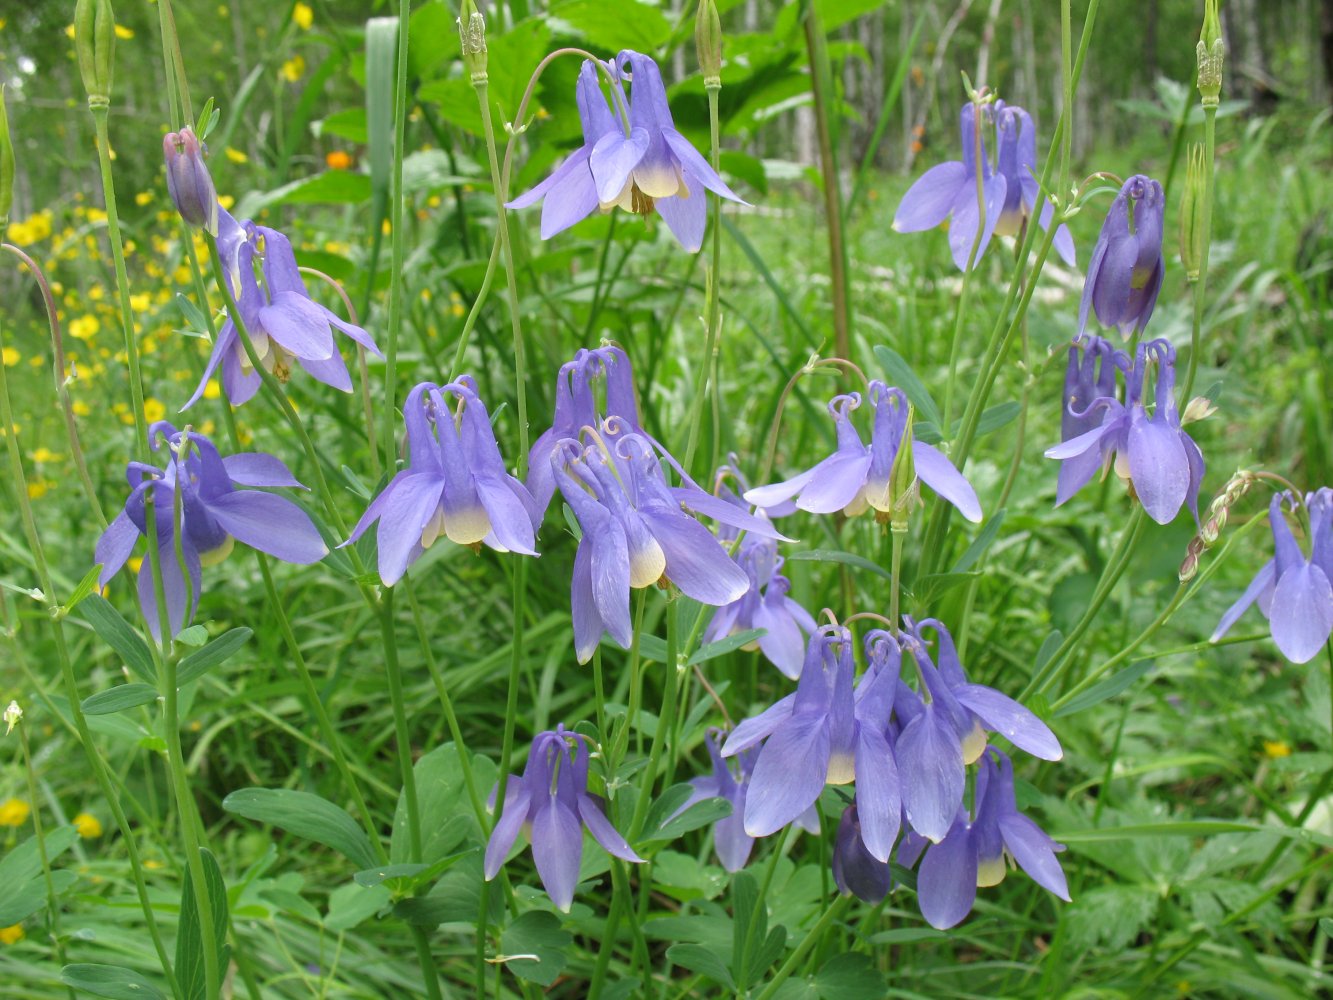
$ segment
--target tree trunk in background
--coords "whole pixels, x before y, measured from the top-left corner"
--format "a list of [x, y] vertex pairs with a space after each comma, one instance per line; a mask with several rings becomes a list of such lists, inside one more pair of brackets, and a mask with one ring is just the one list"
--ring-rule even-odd
[[1321, 0], [1319, 18], [1319, 32], [1322, 57], [1324, 88], [1324, 93], [1333, 92], [1333, 0]]

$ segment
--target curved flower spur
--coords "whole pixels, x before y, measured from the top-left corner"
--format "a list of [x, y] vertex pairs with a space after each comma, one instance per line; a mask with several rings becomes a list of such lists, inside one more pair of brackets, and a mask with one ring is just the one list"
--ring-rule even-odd
[[539, 876], [554, 906], [568, 913], [578, 882], [585, 826], [600, 846], [614, 856], [635, 864], [643, 861], [607, 819], [601, 799], [588, 792], [590, 750], [586, 738], [561, 726], [535, 736], [522, 778], [510, 774], [501, 815], [494, 826], [485, 851], [484, 872], [487, 881], [496, 878], [521, 830], [528, 837]]
[[[772, 508], [794, 498], [797, 508], [821, 515], [841, 511], [852, 517], [872, 506], [885, 521], [894, 510], [889, 477], [907, 429], [909, 404], [905, 393], [878, 380], [869, 381], [869, 398], [874, 411], [871, 445], [864, 445], [849, 415], [861, 405], [862, 397], [858, 392], [835, 396], [827, 406], [835, 422], [837, 441], [835, 452], [805, 472], [785, 481], [748, 490], [743, 498], [761, 508]], [[913, 437], [911, 454], [917, 477], [956, 507], [970, 522], [981, 522], [982, 511], [974, 489], [941, 451]]]
[[[599, 432], [593, 432], [590, 445], [569, 438], [560, 443], [551, 460], [556, 483], [582, 529], [572, 574], [571, 601], [576, 651], [579, 663], [587, 662], [605, 632], [626, 649], [632, 643], [629, 590], [649, 587], [665, 579], [688, 596], [706, 605], [723, 606], [741, 598], [749, 588], [749, 578], [729, 557], [719, 540], [682, 507], [747, 531], [782, 540], [769, 521], [743, 512], [693, 486], [668, 487], [652, 443], [642, 435], [626, 432], [608, 442]], [[615, 418], [608, 418], [602, 426], [615, 433]]]
[[467, 375], [442, 387], [425, 381], [412, 388], [404, 407], [409, 460], [368, 507], [343, 546], [354, 542], [378, 519], [378, 568], [384, 586], [394, 586], [414, 561], [440, 537], [475, 549], [484, 544], [497, 551], [535, 555], [535, 533], [541, 514], [526, 487], [506, 471], [485, 405], [477, 395], [475, 382]]
[[[98, 583], [104, 588], [129, 559], [140, 536], [148, 536], [149, 509], [154, 525], [150, 542], [157, 547], [171, 635], [177, 634], [195, 613], [202, 585], [201, 568], [225, 560], [236, 540], [284, 561], [305, 565], [320, 561], [329, 550], [309, 517], [293, 501], [259, 490], [236, 489], [241, 486], [303, 488], [280, 459], [264, 453], [239, 453], [223, 458], [208, 437], [188, 429], [179, 431], [165, 420], [149, 427], [149, 444], [155, 452], [165, 445], [170, 455], [164, 468], [133, 461], [126, 468], [131, 492], [122, 510], [96, 542], [95, 559], [101, 566]], [[139, 566], [137, 587], [140, 606], [151, 634], [160, 641], [160, 619], [149, 558]], [[179, 543], [189, 581], [188, 586], [175, 551], [173, 519], [177, 491], [180, 497]]]

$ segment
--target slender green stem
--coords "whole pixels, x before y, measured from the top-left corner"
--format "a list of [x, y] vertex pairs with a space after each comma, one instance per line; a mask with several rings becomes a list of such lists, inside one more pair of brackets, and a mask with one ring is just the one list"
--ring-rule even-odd
[[758, 995], [756, 1000], [772, 1000], [782, 985], [795, 971], [805, 956], [835, 921], [839, 919], [849, 904], [852, 896], [840, 896], [824, 912], [820, 919], [783, 964], [768, 984]]
[[654, 732], [647, 766], [643, 770], [628, 839], [632, 844], [641, 833], [651, 799], [651, 792], [667, 735], [674, 726], [677, 708], [681, 669], [678, 663], [677, 600], [669, 598], [666, 615], [666, 675], [664, 679], [664, 705]]
[[470, 336], [479, 316], [482, 306], [488, 297], [501, 252], [501, 244], [497, 233], [478, 294], [471, 307], [460, 332], [449, 374], [450, 381], [456, 380], [461, 373], [466, 349], [470, 340]]
[[[767, 905], [766, 898], [792, 828], [792, 823], [782, 828], [772, 845], [771, 852], [756, 897], [754, 907], [747, 925], [740, 955], [736, 957], [739, 962], [742, 958], [750, 955], [754, 936], [759, 922], [759, 916]], [[750, 983], [747, 977], [746, 986]]]
[[604, 926], [600, 945], [589, 986], [588, 993], [589, 1000], [599, 1000], [603, 989], [623, 911], [629, 908], [629, 894], [628, 879], [620, 860], [612, 858], [611, 863], [611, 871], [613, 887], [613, 896]]
[[641, 701], [642, 675], [642, 659], [640, 649], [640, 640], [647, 594], [646, 589], [638, 589], [634, 595], [634, 612], [630, 653], [630, 683], [626, 718], [617, 733], [608, 764], [609, 779], [615, 781], [621, 763], [628, 748], [629, 730], [636, 727]]
[[889, 618], [891, 630], [897, 635], [900, 627], [900, 618], [899, 614], [901, 581], [901, 557], [906, 530], [897, 530], [891, 527], [890, 531], [891, 539], [891, 589]]
[[518, 712], [518, 692], [521, 668], [523, 663], [522, 646], [518, 639], [522, 635], [525, 623], [527, 587], [526, 583], [527, 561], [519, 558], [514, 567], [512, 592], [514, 607], [514, 640], [511, 644], [510, 666], [507, 689], [507, 696], [501, 755], [501, 764], [495, 800], [498, 808], [503, 808], [510, 771]]
[[[63, 967], [66, 961], [64, 944], [60, 930], [60, 912], [47, 849], [45, 843], [45, 835], [39, 802], [36, 776], [32, 761], [26, 726], [19, 724], [20, 744], [26, 772], [34, 833], [44, 882], [46, 888], [51, 940], [58, 959]], [[71, 1000], [75, 1000], [75, 991], [67, 986], [67, 992]]]
[[383, 458], [385, 468], [394, 468], [396, 421], [392, 418], [397, 409], [396, 393], [398, 344], [402, 321], [403, 273], [405, 254], [403, 171], [408, 95], [407, 78], [411, 0], [398, 0], [398, 32], [394, 111], [395, 115], [392, 181], [390, 208], [391, 272], [385, 349], [386, 373], [384, 405]]
[[1205, 140], [1204, 163], [1205, 177], [1201, 224], [1202, 230], [1202, 243], [1199, 264], [1199, 277], [1193, 284], [1193, 311], [1190, 352], [1186, 375], [1179, 402], [1182, 408], [1189, 401], [1197, 371], [1198, 357], [1201, 341], [1203, 317], [1205, 307], [1211, 242], [1215, 171], [1215, 133], [1216, 107], [1204, 106], [1204, 124]]
[[418, 799], [406, 713], [393, 614], [394, 588], [385, 587], [382, 592], [380, 618], [382, 644], [385, 655], [385, 669], [393, 712], [395, 735], [408, 826], [409, 848], [409, 862], [420, 863], [422, 853], [422, 843]]

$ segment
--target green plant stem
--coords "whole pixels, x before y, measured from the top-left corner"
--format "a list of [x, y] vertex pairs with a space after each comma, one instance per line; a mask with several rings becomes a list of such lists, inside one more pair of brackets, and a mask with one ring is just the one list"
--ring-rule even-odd
[[622, 913], [628, 908], [629, 900], [628, 879], [620, 860], [612, 858], [611, 863], [613, 894], [611, 904], [602, 933], [601, 941], [589, 986], [588, 993], [589, 1000], [599, 1000], [606, 978]]
[[[26, 727], [20, 722], [19, 727], [20, 744], [26, 772], [34, 834], [47, 896], [51, 938], [57, 958], [62, 966], [66, 963], [65, 949], [60, 930], [60, 913], [48, 854], [46, 846], [35, 772], [32, 760]], [[75, 991], [67, 986], [67, 992], [71, 1000], [75, 1000]]]
[[518, 692], [522, 662], [522, 646], [517, 640], [522, 633], [526, 609], [527, 587], [526, 583], [527, 561], [519, 558], [514, 567], [512, 592], [514, 607], [514, 640], [511, 644], [510, 668], [508, 678], [506, 707], [501, 754], [501, 763], [495, 800], [499, 809], [503, 809], [510, 772], [518, 711]]
[[[755, 930], [759, 922], [759, 915], [766, 906], [766, 897], [793, 826], [789, 824], [782, 828], [773, 843], [768, 863], [765, 868], [763, 878], [759, 885], [753, 910], [747, 927], [738, 961], [743, 960], [751, 954]], [[746, 983], [748, 987], [749, 980], [747, 975]]]
[[646, 599], [646, 589], [638, 589], [634, 595], [634, 612], [630, 654], [630, 684], [626, 717], [616, 736], [608, 764], [609, 777], [614, 781], [628, 747], [629, 730], [636, 725], [641, 702], [642, 676], [642, 662], [640, 642]]
[[383, 459], [385, 468], [394, 468], [396, 422], [393, 417], [397, 410], [396, 394], [398, 341], [402, 323], [403, 273], [405, 257], [405, 239], [403, 213], [403, 171], [408, 95], [407, 78], [411, 0], [398, 0], [398, 32], [394, 111], [395, 115], [390, 220], [391, 268], [385, 350], [386, 372], [384, 404]]
[[[12, 431], [14, 421], [5, 367], [0, 363], [0, 427], [4, 428], [11, 480], [23, 527], [50, 619], [50, 625], [66, 697], [77, 734], [103, 798], [111, 812], [128, 854], [137, 897], [164, 975], [173, 993], [179, 995], [179, 986], [157, 923], [149, 897], [137, 844], [104, 760], [96, 747], [82, 709], [72, 660], [64, 637], [63, 614], [55, 597], [55, 590], [33, 516], [16, 435]], [[0, 326], [0, 352], [4, 346], [3, 330]]]
[[890, 531], [891, 539], [891, 583], [889, 619], [891, 629], [896, 636], [899, 630], [899, 619], [901, 576], [901, 561], [904, 538], [906, 534], [906, 530], [897, 530], [891, 527]]
[[805, 956], [829, 928], [842, 914], [849, 904], [852, 896], [840, 896], [824, 912], [820, 919], [782, 965], [769, 983], [758, 995], [756, 1000], [772, 1000], [781, 986], [795, 971]]
[[385, 655], [385, 670], [393, 712], [395, 737], [408, 825], [409, 849], [409, 862], [417, 863], [421, 862], [422, 846], [418, 798], [416, 786], [393, 616], [394, 588], [384, 588], [381, 599], [380, 620], [382, 643]]
[[651, 792], [661, 758], [666, 736], [674, 726], [677, 708], [681, 669], [678, 663], [678, 648], [677, 601], [671, 595], [668, 599], [666, 615], [666, 676], [664, 680], [664, 705], [654, 732], [648, 763], [643, 772], [627, 839], [632, 843], [641, 835], [651, 798]]
[[1211, 242], [1215, 171], [1215, 133], [1216, 107], [1204, 106], [1205, 151], [1204, 156], [1205, 177], [1202, 228], [1202, 243], [1199, 262], [1199, 277], [1193, 284], [1193, 311], [1189, 360], [1180, 398], [1181, 409], [1189, 402], [1196, 375], [1206, 297]]

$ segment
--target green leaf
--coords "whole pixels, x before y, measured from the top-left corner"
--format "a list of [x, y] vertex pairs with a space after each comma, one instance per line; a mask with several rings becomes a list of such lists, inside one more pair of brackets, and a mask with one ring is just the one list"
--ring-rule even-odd
[[874, 347], [874, 353], [885, 373], [890, 384], [902, 389], [922, 419], [931, 423], [937, 428], [941, 427], [943, 422], [937, 405], [921, 380], [902, 356], [886, 346], [881, 345]]
[[841, 551], [825, 549], [816, 549], [807, 551], [792, 553], [785, 557], [790, 561], [809, 561], [834, 562], [847, 565], [866, 570], [880, 576], [885, 579], [892, 580], [892, 573], [875, 563], [861, 556]]
[[1117, 696], [1152, 669], [1153, 660], [1143, 660], [1115, 673], [1072, 699], [1053, 714], [1054, 719], [1075, 714]]
[[63, 967], [60, 973], [60, 981], [64, 984], [78, 990], [111, 1000], [166, 1000], [166, 995], [153, 983], [133, 970], [115, 966], [96, 964], [71, 964]]
[[651, 833], [642, 838], [644, 842], [668, 842], [674, 840], [688, 832], [711, 824], [730, 815], [732, 811], [731, 803], [723, 798], [709, 798], [696, 803], [684, 812], [665, 822]]
[[[414, 766], [420, 822], [423, 835], [421, 862], [429, 866], [446, 857], [468, 838], [479, 844], [483, 841], [475, 813], [466, 791], [456, 745], [449, 741], [421, 757]], [[405, 798], [400, 794], [395, 814], [390, 847], [390, 862], [396, 865], [406, 863], [410, 856], [410, 838], [408, 834], [408, 817]], [[480, 795], [485, 795], [497, 778], [496, 768], [487, 758], [473, 755], [472, 760], [473, 778]], [[373, 862], [367, 868], [376, 867]]]
[[[3, 926], [7, 927], [20, 922], [48, 905], [47, 888], [44, 876], [39, 875], [26, 881], [9, 884], [0, 893], [0, 917], [3, 921]], [[61, 895], [79, 879], [75, 872], [67, 870], [52, 871], [52, 882], [56, 896]]]
[[365, 887], [371, 887], [376, 886], [389, 879], [413, 877], [426, 870], [428, 866], [424, 864], [414, 863], [405, 863], [380, 866], [355, 873], [353, 877], [356, 884]]
[[324, 928], [336, 932], [349, 931], [392, 903], [392, 893], [387, 886], [353, 883], [340, 887], [332, 892], [329, 898], [328, 913], [323, 922]]
[[506, 968], [519, 978], [550, 987], [567, 964], [566, 949], [572, 941], [572, 935], [561, 927], [560, 920], [548, 911], [534, 910], [523, 914], [501, 934], [501, 947]]
[[714, 951], [700, 944], [690, 943], [679, 943], [668, 948], [667, 957], [674, 964], [719, 983], [732, 990], [736, 989], [734, 979], [724, 960]]
[[365, 80], [369, 170], [369, 177], [365, 179], [367, 196], [373, 194], [376, 209], [373, 224], [377, 228], [389, 193], [394, 142], [394, 124], [398, 19], [394, 17], [375, 17], [366, 21], [365, 40]]
[[1005, 510], [1001, 509], [995, 512], [978, 535], [960, 558], [953, 568], [952, 573], [964, 573], [971, 569], [996, 539], [1005, 516]]
[[249, 627], [238, 627], [229, 630], [185, 658], [178, 664], [177, 685], [182, 686], [200, 677], [209, 670], [227, 660], [246, 643], [253, 634]]
[[149, 684], [156, 684], [156, 671], [151, 652], [144, 641], [111, 604], [98, 594], [90, 594], [82, 603], [82, 611], [94, 631], [118, 653], [127, 667]]
[[187, 865], [182, 893], [179, 925], [175, 958], [175, 969], [183, 996], [188, 1000], [208, 1000], [203, 949], [210, 946], [218, 960], [217, 967], [225, 970], [228, 959], [228, 949], [226, 944], [227, 922], [227, 899], [226, 886], [216, 859], [208, 849], [200, 848], [200, 856], [207, 885], [214, 940], [206, 943], [203, 938], [197, 899], [191, 873]]
[[[37, 840], [35, 834], [16, 847], [6, 852], [0, 863], [0, 904], [7, 898], [7, 891], [10, 886], [17, 885], [39, 875], [42, 870]], [[49, 863], [53, 861], [71, 847], [77, 839], [77, 829], [71, 825], [57, 827], [47, 832], [44, 841]], [[0, 926], [8, 926], [9, 922]]]
[[377, 859], [366, 833], [346, 811], [319, 796], [302, 791], [283, 789], [247, 788], [231, 793], [221, 803], [226, 811], [277, 827], [292, 834], [337, 850], [363, 870], [376, 866]]
[[702, 647], [693, 654], [686, 663], [688, 667], [735, 651], [756, 640], [766, 633], [764, 629], [749, 629], [726, 637]]
[[368, 133], [366, 112], [364, 108], [349, 108], [329, 115], [312, 126], [317, 129], [319, 137], [334, 136], [362, 145], [368, 143]]
[[202, 625], [192, 625], [182, 630], [175, 638], [178, 643], [196, 648], [203, 646], [208, 641], [208, 633], [206, 627]]
[[768, 180], [763, 161], [748, 154], [733, 150], [724, 150], [720, 157], [720, 165], [723, 172], [744, 181], [762, 194], [768, 194]]
[[75, 588], [64, 605], [65, 611], [69, 612], [94, 591], [103, 565], [99, 564], [90, 569]]
[[885, 993], [885, 981], [869, 956], [862, 953], [845, 953], [833, 956], [816, 974], [814, 984], [822, 1000], [881, 1000]]
[[611, 52], [627, 49], [651, 53], [666, 43], [671, 37], [671, 24], [656, 6], [651, 6], [632, 0], [619, 0], [611, 5], [602, 0], [570, 0], [552, 7], [550, 15], [569, 26], [577, 36], [585, 39], [595, 47]]
[[159, 696], [155, 687], [141, 683], [127, 683], [90, 696], [82, 702], [82, 709], [85, 715], [93, 716], [112, 714], [152, 702]]
[[361, 204], [371, 197], [371, 180], [366, 174], [350, 171], [330, 170], [310, 177], [297, 180], [266, 192], [248, 194], [239, 203], [238, 210], [247, 216], [256, 214], [264, 208], [280, 204]]

